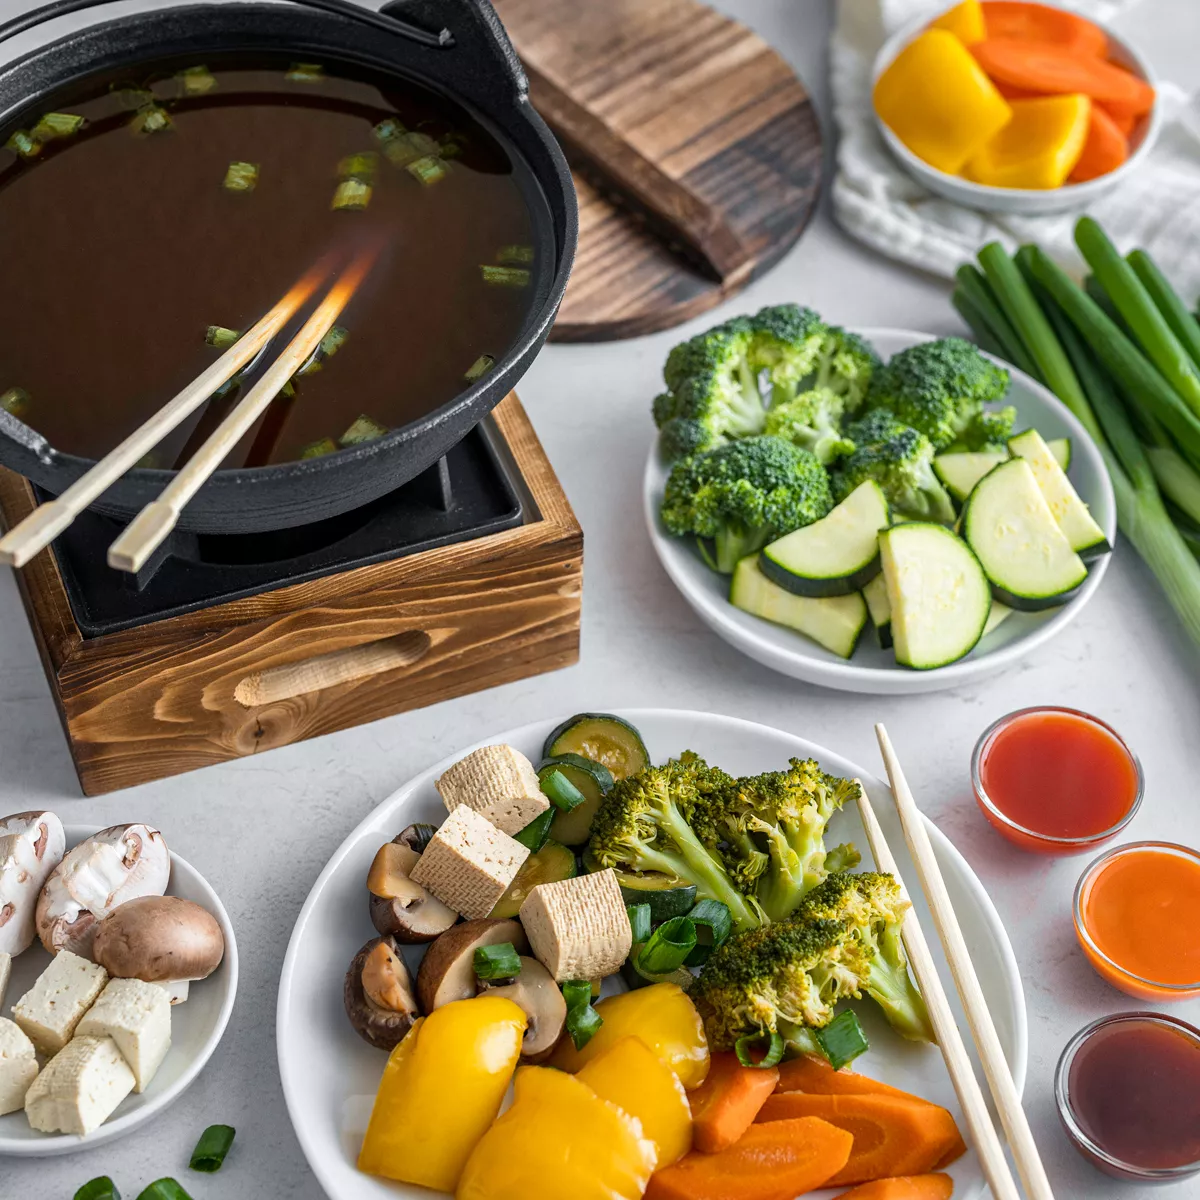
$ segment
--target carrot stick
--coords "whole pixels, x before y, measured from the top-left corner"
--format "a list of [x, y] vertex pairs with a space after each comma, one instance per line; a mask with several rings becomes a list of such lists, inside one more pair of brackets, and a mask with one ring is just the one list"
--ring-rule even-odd
[[644, 1200], [791, 1200], [800, 1194], [821, 1187], [844, 1167], [851, 1153], [853, 1137], [845, 1131], [812, 1116], [752, 1126], [736, 1144], [716, 1155], [693, 1151], [674, 1164], [653, 1174]]
[[705, 1153], [717, 1153], [735, 1144], [751, 1125], [767, 1097], [774, 1091], [779, 1079], [779, 1069], [744, 1067], [732, 1051], [711, 1054], [709, 1072], [703, 1083], [689, 1094], [693, 1124], [693, 1142], [695, 1149]]
[[1138, 115], [1112, 108], [1098, 101], [1093, 101], [1093, 109], [1099, 107], [1104, 109], [1112, 119], [1114, 123], [1126, 138], [1130, 136], [1138, 122]]
[[1090, 112], [1088, 133], [1081, 155], [1069, 177], [1070, 182], [1083, 182], [1106, 174], [1116, 169], [1126, 161], [1129, 151], [1127, 139], [1111, 116], [1097, 105], [1093, 104]]
[[934, 1165], [933, 1170], [940, 1172], [955, 1162], [967, 1152], [967, 1146], [959, 1131], [954, 1143]]
[[1069, 49], [1072, 53], [1105, 57], [1108, 50], [1108, 39], [1103, 30], [1092, 22], [1066, 10], [1038, 3], [985, 0], [982, 6], [988, 38], [1008, 38], [1031, 42], [1050, 43]]
[[828, 1181], [831, 1186], [858, 1184], [891, 1176], [929, 1173], [954, 1145], [959, 1134], [951, 1113], [937, 1105], [884, 1095], [849, 1095], [827, 1096], [790, 1092], [775, 1094], [766, 1101], [756, 1121], [766, 1123], [809, 1116], [818, 1117], [851, 1133], [855, 1142], [846, 1166]]
[[775, 1092], [800, 1092], [818, 1095], [885, 1095], [921, 1103], [929, 1103], [920, 1097], [845, 1068], [835, 1071], [828, 1061], [807, 1056], [803, 1056], [782, 1063], [778, 1069], [779, 1081]]
[[1127, 70], [1098, 58], [1078, 55], [1068, 49], [1044, 43], [1024, 42], [1016, 38], [989, 38], [968, 47], [985, 72], [995, 81], [1048, 94], [1085, 94], [1113, 109], [1137, 115], [1149, 111], [1154, 102], [1154, 89]]
[[951, 1200], [954, 1184], [950, 1176], [940, 1173], [898, 1177], [892, 1177], [863, 1184], [839, 1195], [835, 1200]]

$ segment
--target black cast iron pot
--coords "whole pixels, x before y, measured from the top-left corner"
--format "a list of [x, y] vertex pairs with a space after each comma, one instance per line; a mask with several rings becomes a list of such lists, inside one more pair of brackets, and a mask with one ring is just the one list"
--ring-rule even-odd
[[[489, 0], [396, 0], [377, 13], [344, 0], [279, 0], [273, 3], [229, 3], [163, 7], [74, 31], [0, 68], [0, 132], [39, 99], [95, 74], [186, 56], [260, 52], [343, 62], [417, 81], [458, 101], [490, 129], [513, 157], [521, 185], [536, 192], [535, 233], [541, 263], [537, 299], [515, 343], [484, 379], [429, 415], [363, 445], [300, 462], [218, 471], [187, 505], [179, 527], [205, 533], [246, 533], [286, 528], [321, 520], [369, 503], [425, 471], [470, 430], [514, 387], [545, 343], [567, 283], [577, 240], [577, 206], [569, 170], [556, 141], [529, 103], [525, 75]], [[0, 462], [56, 496], [93, 465], [92, 460], [57, 452], [46, 440], [7, 412], [0, 411]], [[130, 519], [169, 483], [174, 471], [133, 470], [106, 492], [94, 507], [110, 515]], [[0, 26], [0, 41], [70, 12], [98, 7], [112, 0], [61, 0]]]

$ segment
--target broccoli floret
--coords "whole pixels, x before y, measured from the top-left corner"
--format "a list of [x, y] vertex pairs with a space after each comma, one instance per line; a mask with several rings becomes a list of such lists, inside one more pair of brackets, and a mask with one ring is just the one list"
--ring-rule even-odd
[[854, 416], [865, 400], [871, 380], [881, 365], [879, 355], [867, 341], [856, 334], [838, 327], [830, 327], [824, 340], [818, 364], [814, 387], [828, 389], [843, 398], [844, 410], [847, 415]]
[[761, 309], [751, 320], [755, 367], [765, 372], [771, 385], [772, 405], [795, 397], [802, 382], [818, 368], [830, 331], [818, 315], [811, 309], [793, 304], [782, 304]]
[[980, 413], [984, 404], [1001, 399], [1009, 387], [1009, 373], [983, 356], [975, 346], [960, 338], [950, 337], [913, 346], [895, 355], [888, 363], [873, 374], [867, 398], [868, 408], [887, 408], [901, 421], [928, 436], [936, 451], [944, 449], [961, 437]]
[[[833, 813], [859, 794], [858, 781], [841, 779], [825, 773], [814, 759], [791, 759], [788, 769], [736, 780], [737, 797], [745, 812], [743, 822], [747, 831], [760, 836], [766, 846], [770, 864], [758, 880], [756, 894], [771, 921], [781, 920], [796, 910], [803, 897], [825, 878], [827, 857], [823, 837], [826, 826]], [[852, 850], [843, 847], [838, 859], [846, 866]]]
[[763, 918], [755, 900], [741, 892], [730, 877], [720, 856], [708, 848], [688, 821], [714, 802], [718, 803], [732, 780], [718, 769], [709, 767], [698, 756], [690, 755], [662, 766], [653, 766], [616, 784], [604, 798], [593, 821], [587, 853], [588, 865], [598, 869], [612, 868], [636, 872], [654, 872], [675, 876], [696, 885], [698, 895], [727, 904], [736, 929], [755, 928]]
[[944, 452], [994, 452], [1007, 453], [1007, 443], [1012, 434], [1017, 410], [1011, 405], [1001, 409], [980, 411], [958, 438]]
[[823, 464], [828, 464], [838, 457], [853, 452], [854, 444], [841, 433], [841, 423], [845, 410], [845, 398], [828, 388], [816, 388], [802, 393], [769, 410], [766, 417], [765, 433], [779, 436], [815, 454]]
[[825, 516], [834, 505], [827, 473], [815, 455], [778, 437], [758, 435], [680, 460], [672, 467], [666, 486], [660, 515], [671, 534], [713, 540], [715, 556], [709, 554], [705, 541], [700, 546], [715, 569], [728, 575], [742, 557], [757, 552], [771, 540]]
[[956, 520], [952, 501], [933, 470], [934, 447], [925, 435], [902, 423], [886, 409], [875, 409], [847, 428], [846, 433], [857, 447], [850, 455], [838, 461], [832, 473], [834, 492], [839, 502], [868, 478], [879, 484], [893, 509], [907, 517], [951, 525]]

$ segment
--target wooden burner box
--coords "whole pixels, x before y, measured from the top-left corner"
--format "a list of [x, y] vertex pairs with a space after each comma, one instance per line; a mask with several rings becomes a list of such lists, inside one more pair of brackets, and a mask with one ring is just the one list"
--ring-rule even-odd
[[[300, 741], [571, 664], [578, 660], [583, 540], [581, 529], [517, 397], [512, 393], [493, 411], [493, 428], [524, 483], [526, 523], [509, 530], [330, 575], [98, 637], [84, 638], [72, 613], [56, 558], [47, 548], [16, 575], [84, 794], [96, 795]], [[0, 468], [0, 514], [9, 528], [35, 507], [34, 493], [26, 479]]]

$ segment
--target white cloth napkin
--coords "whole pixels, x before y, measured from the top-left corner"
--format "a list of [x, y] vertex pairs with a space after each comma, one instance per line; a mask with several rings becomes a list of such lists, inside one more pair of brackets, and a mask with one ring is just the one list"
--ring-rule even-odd
[[[880, 252], [947, 278], [985, 243], [997, 239], [1012, 247], [1035, 240], [1072, 270], [1081, 265], [1071, 237], [1077, 213], [1038, 217], [985, 213], [965, 208], [930, 193], [903, 170], [877, 132], [871, 105], [871, 75], [876, 54], [891, 34], [926, 11], [932, 16], [949, 5], [949, 0], [838, 0], [837, 21], [830, 49], [830, 71], [835, 117], [840, 132], [833, 195], [834, 214], [844, 229]], [[1159, 84], [1165, 120], [1158, 140], [1139, 170], [1088, 209], [1122, 248], [1144, 247], [1168, 270], [1175, 285], [1189, 303], [1200, 293], [1200, 103], [1171, 84]], [[1076, 0], [1068, 6], [1100, 20], [1108, 20], [1137, 0]]]

